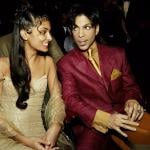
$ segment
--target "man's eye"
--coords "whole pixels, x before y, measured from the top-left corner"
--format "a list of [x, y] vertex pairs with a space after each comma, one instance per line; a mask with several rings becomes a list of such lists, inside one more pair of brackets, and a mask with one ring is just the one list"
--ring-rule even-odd
[[89, 30], [93, 27], [91, 26], [85, 26], [84, 29]]
[[72, 29], [73, 31], [77, 31], [78, 28], [77, 27], [73, 27]]

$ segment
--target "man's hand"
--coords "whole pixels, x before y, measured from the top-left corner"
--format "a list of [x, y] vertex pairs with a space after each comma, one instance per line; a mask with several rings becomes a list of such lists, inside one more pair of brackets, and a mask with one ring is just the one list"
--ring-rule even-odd
[[136, 122], [129, 120], [129, 117], [126, 115], [121, 114], [117, 113], [113, 113], [115, 114], [111, 114], [109, 120], [108, 128], [110, 129], [114, 129], [115, 130], [122, 135], [126, 137], [127, 137], [127, 134], [121, 130], [121, 128], [126, 129], [133, 131], [136, 131], [136, 126], [140, 125]]
[[139, 102], [133, 99], [131, 99], [127, 101], [125, 105], [125, 108], [124, 109], [128, 116], [131, 121], [134, 121], [139, 120], [143, 117], [144, 113], [144, 111], [143, 107], [138, 103]]

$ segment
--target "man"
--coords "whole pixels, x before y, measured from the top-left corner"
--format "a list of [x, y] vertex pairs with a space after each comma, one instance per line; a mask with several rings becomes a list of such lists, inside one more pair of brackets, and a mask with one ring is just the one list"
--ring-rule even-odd
[[88, 6], [84, 5], [76, 5], [72, 7], [70, 14], [70, 24], [73, 36], [76, 43], [78, 47], [71, 51], [67, 54], [57, 63], [58, 69], [58, 73], [62, 86], [63, 98], [65, 102], [68, 116], [67, 120], [73, 125], [73, 130], [75, 137], [75, 144], [77, 150], [99, 150], [103, 149], [112, 150], [110, 139], [111, 129], [115, 130], [117, 132], [124, 137], [128, 136], [124, 130], [135, 131], [137, 126], [139, 125], [138, 121], [143, 117], [144, 111], [143, 107], [140, 104], [142, 103], [141, 98], [139, 87], [135, 83], [125, 56], [125, 53], [123, 49], [110, 47], [103, 45], [99, 45], [96, 41], [96, 36], [99, 32], [99, 14], [97, 10], [90, 6]]

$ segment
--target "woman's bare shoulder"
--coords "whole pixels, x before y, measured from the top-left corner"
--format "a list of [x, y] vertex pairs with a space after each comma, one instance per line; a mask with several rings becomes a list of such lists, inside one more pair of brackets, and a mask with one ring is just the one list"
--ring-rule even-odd
[[52, 57], [48, 56], [46, 56], [46, 70], [47, 74], [48, 72], [56, 70], [56, 66], [54, 61]]
[[54, 65], [54, 61], [52, 57], [50, 56], [46, 56], [46, 64], [49, 65]]

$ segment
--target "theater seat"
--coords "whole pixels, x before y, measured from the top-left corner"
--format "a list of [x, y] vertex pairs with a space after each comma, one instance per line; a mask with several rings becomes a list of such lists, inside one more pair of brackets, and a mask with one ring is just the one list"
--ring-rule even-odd
[[126, 143], [123, 139], [116, 135], [112, 135], [112, 138], [117, 145], [123, 150], [132, 150], [134, 149], [138, 150], [136, 149], [143, 150], [150, 150], [150, 114], [146, 112], [145, 111], [143, 118], [139, 121], [140, 125], [137, 128], [136, 132], [132, 131], [125, 131], [128, 135], [128, 137], [129, 143]]

